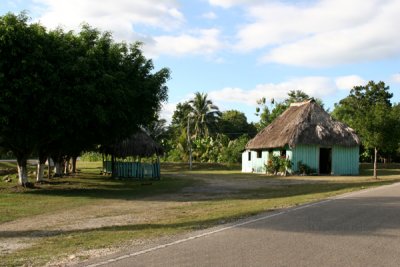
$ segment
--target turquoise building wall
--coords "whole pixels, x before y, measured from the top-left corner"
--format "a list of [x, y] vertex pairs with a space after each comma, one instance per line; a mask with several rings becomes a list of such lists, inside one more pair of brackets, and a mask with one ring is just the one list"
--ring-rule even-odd
[[292, 149], [293, 156], [292, 157], [293, 168], [292, 168], [294, 172], [298, 172], [298, 162], [302, 160], [302, 163], [307, 165], [311, 168], [316, 170], [318, 173], [319, 165], [319, 147], [314, 145], [297, 145], [296, 147]]
[[359, 175], [359, 147], [351, 147], [333, 146], [332, 151], [332, 170], [334, 175]]
[[[351, 147], [335, 146], [332, 146], [332, 159], [331, 174], [336, 175], [359, 175], [359, 147]], [[305, 164], [319, 172], [319, 162], [320, 146], [314, 145], [298, 145], [291, 149], [286, 147], [286, 156], [293, 162], [292, 171], [294, 172], [298, 172], [298, 162], [301, 161]], [[242, 171], [247, 172], [266, 173], [265, 164], [268, 159], [269, 151], [262, 151], [262, 158], [257, 158], [257, 151], [250, 151], [251, 155], [251, 161], [248, 160], [248, 150], [242, 153]], [[273, 155], [280, 155], [280, 149], [273, 149]]]

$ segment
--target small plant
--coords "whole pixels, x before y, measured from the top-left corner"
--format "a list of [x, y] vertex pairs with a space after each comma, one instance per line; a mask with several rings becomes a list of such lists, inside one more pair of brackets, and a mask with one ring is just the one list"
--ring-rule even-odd
[[305, 165], [302, 161], [298, 161], [298, 163], [297, 164], [299, 173], [303, 175], [308, 175], [316, 172], [316, 170], [312, 168], [306, 164]]
[[292, 161], [289, 158], [281, 157], [281, 164], [280, 171], [284, 173], [285, 177], [289, 171], [290, 173], [291, 171], [291, 169], [293, 165]]
[[292, 163], [290, 159], [288, 158], [277, 156], [273, 155], [267, 162], [267, 164], [265, 165], [267, 172], [275, 175], [279, 172], [284, 174], [286, 176], [288, 172], [291, 168], [292, 167]]

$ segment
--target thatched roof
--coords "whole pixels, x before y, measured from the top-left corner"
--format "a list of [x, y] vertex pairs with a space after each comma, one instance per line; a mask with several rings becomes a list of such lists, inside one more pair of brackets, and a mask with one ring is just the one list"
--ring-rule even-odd
[[130, 156], [150, 157], [155, 154], [159, 155], [163, 153], [162, 147], [155, 142], [149, 135], [142, 130], [140, 130], [129, 138], [128, 138], [117, 144], [108, 147], [104, 149], [104, 152], [108, 154], [113, 154], [119, 158], [124, 158]]
[[294, 147], [299, 144], [316, 145], [326, 146], [339, 145], [348, 147], [360, 145], [360, 140], [354, 130], [343, 123], [336, 121], [321, 107], [313, 100], [310, 100], [305, 102], [291, 104], [289, 108], [269, 125], [261, 131], [252, 139], [246, 145], [246, 149], [263, 149], [283, 147], [287, 145], [290, 147]]

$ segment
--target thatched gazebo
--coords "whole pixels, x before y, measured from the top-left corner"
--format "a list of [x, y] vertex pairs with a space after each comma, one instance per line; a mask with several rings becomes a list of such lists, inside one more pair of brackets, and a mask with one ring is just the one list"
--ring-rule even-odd
[[353, 129], [343, 123], [336, 121], [320, 106], [312, 99], [311, 100], [299, 103], [294, 103], [280, 116], [248, 142], [242, 155], [242, 172], [265, 172], [265, 164], [272, 155], [276, 155], [288, 158], [292, 161], [293, 165], [292, 171], [298, 171], [298, 162], [306, 164], [320, 174], [332, 174], [336, 175], [353, 174], [359, 174], [359, 150], [360, 140]]
[[[106, 155], [105, 160], [103, 157], [103, 172], [119, 177], [140, 178], [140, 179], [146, 177], [160, 179], [160, 164], [159, 157], [163, 152], [162, 147], [155, 142], [151, 137], [142, 130], [141, 130], [119, 143], [107, 147], [103, 147], [102, 152]], [[143, 158], [155, 157], [157, 158], [150, 163], [148, 162], [144, 163], [140, 161]]]

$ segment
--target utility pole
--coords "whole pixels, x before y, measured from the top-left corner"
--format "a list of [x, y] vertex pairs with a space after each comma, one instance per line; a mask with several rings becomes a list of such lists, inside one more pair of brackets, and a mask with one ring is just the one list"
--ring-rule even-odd
[[192, 169], [192, 152], [191, 145], [190, 134], [190, 130], [188, 129], [190, 129], [189, 125], [190, 127], [189, 121], [190, 123], [190, 117], [188, 114], [187, 129], [187, 139], [189, 154], [189, 167], [191, 171]]

